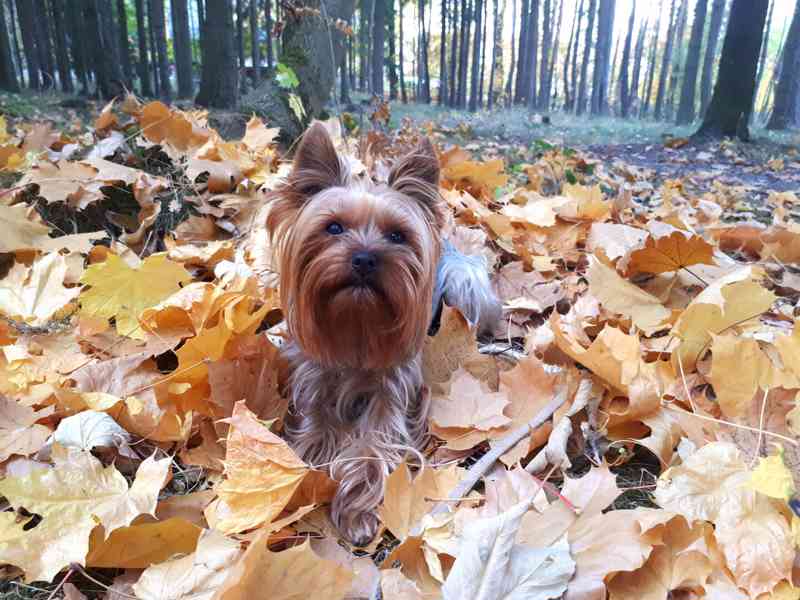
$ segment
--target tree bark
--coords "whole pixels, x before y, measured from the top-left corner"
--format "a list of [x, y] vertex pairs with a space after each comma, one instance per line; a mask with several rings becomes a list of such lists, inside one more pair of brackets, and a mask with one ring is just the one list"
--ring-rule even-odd
[[703, 63], [700, 87], [701, 97], [700, 115], [704, 115], [710, 101], [712, 89], [714, 66], [721, 27], [725, 10], [726, 0], [712, 0], [712, 9], [708, 35]]
[[254, 88], [258, 86], [260, 79], [260, 66], [261, 62], [259, 33], [258, 22], [258, 11], [257, 0], [250, 0], [249, 11], [249, 16], [251, 40], [251, 57], [253, 77], [252, 80]]
[[797, 123], [797, 99], [800, 94], [800, 77], [798, 77], [798, 69], [800, 69], [800, 3], [795, 9], [783, 51], [783, 60], [775, 92], [773, 111], [766, 128], [772, 130], [783, 130]]
[[482, 0], [475, 0], [474, 14], [475, 28], [472, 49], [472, 67], [471, 74], [470, 91], [468, 108], [471, 112], [475, 112], [478, 108], [479, 102], [479, 87], [480, 61], [482, 21]]
[[488, 0], [483, 0], [481, 45], [480, 68], [478, 99], [478, 103], [479, 109], [483, 107], [486, 58], [487, 37], [488, 17]]
[[449, 85], [447, 103], [451, 107], [456, 106], [458, 85], [457, 76], [457, 69], [459, 61], [459, 27], [460, 23], [459, 18], [459, 0], [451, 0], [452, 4], [450, 52], [449, 70], [448, 75]]
[[539, 91], [537, 103], [538, 110], [547, 110], [547, 104], [549, 104], [549, 87], [548, 83], [550, 51], [552, 45], [553, 31], [553, 27], [551, 11], [551, 0], [544, 0], [543, 9], [543, 24], [541, 62], [539, 70], [540, 74]]
[[513, 96], [512, 94], [516, 64], [516, 50], [515, 45], [517, 24], [518, 20], [516, 16], [517, 0], [512, 0], [512, 10], [511, 14], [512, 22], [511, 51], [510, 56], [511, 56], [509, 70], [505, 88], [505, 99], [507, 107], [511, 105]]
[[12, 92], [19, 92], [20, 88], [12, 57], [11, 44], [7, 26], [4, 3], [0, 2], [0, 89]]
[[592, 105], [591, 114], [596, 115], [604, 115], [608, 113], [609, 74], [611, 66], [611, 48], [615, 10], [615, 0], [600, 0], [598, 15], [598, 31], [594, 78], [593, 79]]
[[171, 85], [169, 75], [169, 65], [167, 53], [166, 34], [164, 11], [164, 0], [150, 0], [150, 9], [149, 14], [158, 57], [157, 64], [157, 70], [159, 79], [160, 97], [166, 100], [170, 100], [172, 95]]
[[272, 43], [272, 31], [273, 27], [272, 14], [272, 0], [264, 0], [265, 31], [266, 45], [266, 54], [267, 66], [270, 71], [274, 67], [274, 55]]
[[340, 102], [343, 104], [351, 104], [351, 99], [349, 93], [349, 80], [347, 68], [347, 53], [343, 52], [339, 68], [340, 78]]
[[468, 62], [467, 64], [468, 55], [471, 15], [468, 0], [462, 0], [460, 44], [459, 55], [458, 90], [457, 107], [466, 109], [467, 89], [467, 76]]
[[47, 0], [33, 0], [35, 7], [34, 9], [35, 15], [34, 21], [37, 34], [36, 46], [38, 54], [40, 71], [43, 87], [55, 86], [56, 81], [55, 76], [56, 70], [50, 32], [50, 20]]
[[768, 5], [768, 0], [733, 0], [729, 21], [720, 60], [719, 73], [710, 104], [703, 121], [695, 136], [700, 137], [720, 137], [737, 135], [744, 140], [749, 139], [747, 115], [752, 104], [757, 66]]
[[70, 9], [65, 11], [66, 21], [69, 28], [69, 37], [70, 49], [72, 57], [72, 64], [81, 86], [81, 95], [89, 95], [89, 69], [87, 57], [87, 49], [85, 26], [83, 18], [83, 10], [80, 1]]
[[187, 0], [171, 0], [171, 15], [173, 34], [173, 41], [178, 87], [178, 97], [185, 98], [193, 97], [191, 42]]
[[389, 86], [389, 100], [397, 100], [398, 96], [398, 80], [397, 65], [396, 42], [396, 9], [394, 0], [389, 0], [386, 11], [387, 15], [388, 56], [387, 62], [387, 66]]
[[644, 97], [638, 117], [643, 118], [649, 112], [655, 79], [655, 75], [657, 63], [657, 52], [660, 27], [663, 10], [663, 0], [659, 0], [659, 5], [658, 16], [656, 22], [656, 26], [652, 36], [646, 79], [646, 88]]
[[15, 60], [18, 79], [20, 87], [24, 87], [24, 72], [23, 65], [24, 61], [23, 57], [22, 46], [18, 34], [16, 11], [16, 7], [13, 1], [8, 1], [9, 14], [9, 27], [8, 31], [11, 48]]
[[111, 98], [119, 95], [123, 92], [122, 77], [119, 61], [115, 59], [113, 30], [107, 26], [110, 16], [110, 5], [102, 0], [81, 0], [83, 11], [83, 20], [88, 41], [89, 53], [95, 77], [97, 96], [105, 98]]
[[372, 92], [382, 99], [384, 95], [384, 54], [386, 18], [386, 1], [377, 0], [374, 5], [372, 28], [372, 54], [371, 58], [372, 64], [371, 72], [372, 76]]
[[629, 67], [633, 33], [635, 21], [635, 3], [633, 3], [631, 9], [620, 68], [619, 87], [619, 92], [621, 116], [624, 118], [628, 118], [630, 107], [630, 98]]
[[500, 6], [501, 0], [494, 0], [493, 19], [494, 26], [491, 63], [491, 69], [487, 102], [488, 108], [492, 109], [498, 101], [501, 93], [504, 79], [502, 35], [503, 31], [503, 16], [505, 11], [506, 1], [502, 0], [502, 8]]
[[526, 63], [526, 93], [527, 105], [529, 109], [535, 109], [538, 98], [537, 94], [538, 82], [538, 69], [539, 33], [538, 27], [539, 15], [539, 0], [531, 0], [527, 31], [527, 40], [526, 44], [528, 49]]
[[655, 119], [660, 120], [662, 117], [662, 113], [667, 90], [668, 76], [674, 41], [675, 14], [676, 0], [672, 0], [670, 7], [670, 17], [667, 32], [667, 39], [662, 61], [654, 113]]
[[517, 59], [517, 72], [514, 99], [514, 104], [522, 104], [526, 98], [527, 84], [526, 80], [528, 63], [527, 60], [528, 54], [527, 50], [528, 36], [527, 32], [529, 21], [528, 17], [530, 5], [530, 0], [521, 0], [520, 16], [519, 21], [519, 39]]
[[597, 0], [590, 0], [588, 12], [588, 22], [584, 40], [584, 48], [580, 73], [580, 79], [576, 107], [576, 114], [583, 114], [586, 109], [588, 80], [588, 67], [591, 54], [595, 15], [597, 11]]
[[200, 89], [195, 101], [198, 105], [226, 109], [236, 108], [238, 95], [238, 73], [233, 35], [233, 15], [230, 0], [206, 0], [206, 11], [203, 35], [206, 59], [202, 66]]
[[[243, 74], [245, 67], [245, 55], [244, 32], [244, 0], [236, 0], [235, 8], [236, 28], [236, 45], [238, 61], [238, 68]], [[246, 77], [242, 76], [239, 81], [244, 90], [246, 86]]]
[[403, 4], [402, 0], [399, 0], [399, 22], [398, 26], [399, 32], [399, 68], [400, 94], [402, 103], [406, 104], [408, 100], [404, 72], [404, 48], [403, 9]]
[[634, 109], [639, 98], [639, 93], [641, 73], [641, 68], [643, 60], [645, 39], [646, 33], [649, 23], [649, 17], [640, 28], [633, 56], [633, 72], [630, 83], [628, 94], [628, 115]]
[[145, 21], [145, 9], [144, 0], [136, 0], [135, 5], [136, 9], [138, 48], [138, 56], [137, 67], [140, 84], [140, 91], [143, 96], [148, 97], [152, 96], [153, 92], [150, 75], [150, 62], [148, 58], [148, 54], [147, 29]]
[[564, 79], [564, 109], [570, 112], [574, 111], [577, 91], [576, 87], [577, 77], [577, 58], [581, 23], [584, 15], [584, 0], [581, 0], [576, 12], [574, 14], [571, 29], [570, 39], [568, 44], [567, 59], [565, 63], [563, 75]]
[[439, 73], [438, 104], [445, 107], [448, 97], [448, 76], [447, 61], [446, 57], [447, 53], [447, 0], [440, 0], [440, 6], [441, 10], [440, 17], [440, 42]]
[[[553, 47], [550, 53], [550, 60], [545, 81], [546, 90], [545, 99], [543, 110], [549, 111], [551, 107], [551, 99], [554, 87], [553, 84], [554, 75], [556, 70], [556, 61], [558, 57], [560, 45], [559, 43], [562, 25], [564, 0], [558, 0], [558, 12], [553, 39], [554, 40]], [[555, 87], [556, 97], [558, 87], [556, 83]], [[566, 71], [566, 62], [563, 69]], [[556, 9], [554, 5], [554, 13]]]
[[124, 0], [117, 0], [116, 6], [117, 10], [117, 16], [116, 23], [119, 41], [118, 46], [121, 63], [121, 69], [126, 83], [130, 88], [133, 77], [133, 71], [130, 53], [126, 5]]
[[28, 75], [28, 88], [38, 90], [42, 88], [42, 82], [40, 75], [39, 55], [36, 46], [37, 35], [33, 7], [30, 0], [16, 0], [17, 11], [22, 38], [26, 64]]
[[198, 37], [200, 53], [200, 65], [202, 65], [205, 61], [204, 39], [205, 23], [205, 11], [204, 0], [196, 0], [196, 9], [198, 21]]
[[63, 0], [51, 0], [52, 19], [54, 24], [54, 35], [55, 39], [57, 64], [62, 91], [66, 93], [73, 93], [74, 90], [69, 61], [69, 56], [65, 26], [65, 16]]
[[425, 14], [425, 0], [419, 0], [420, 31], [421, 33], [420, 73], [422, 82], [422, 101], [426, 103], [431, 103], [430, 73], [429, 70], [429, 37], [426, 29]]
[[683, 125], [691, 123], [695, 116], [695, 102], [700, 58], [703, 34], [705, 24], [707, 5], [707, 0], [696, 0], [695, 11], [686, 62], [686, 66], [677, 118], [677, 125]]
[[675, 110], [675, 97], [678, 92], [679, 87], [679, 83], [682, 79], [682, 70], [685, 62], [684, 51], [684, 44], [685, 32], [688, 19], [688, 6], [689, 0], [680, 0], [680, 5], [678, 23], [675, 35], [675, 41], [672, 60], [673, 66], [669, 81], [669, 85], [667, 98], [665, 102], [665, 117], [668, 121], [674, 118]]
[[766, 20], [766, 28], [764, 36], [765, 43], [762, 44], [758, 65], [756, 81], [756, 94], [757, 96], [763, 78], [766, 59], [771, 31], [772, 18], [775, 5], [775, 0], [771, 0]]

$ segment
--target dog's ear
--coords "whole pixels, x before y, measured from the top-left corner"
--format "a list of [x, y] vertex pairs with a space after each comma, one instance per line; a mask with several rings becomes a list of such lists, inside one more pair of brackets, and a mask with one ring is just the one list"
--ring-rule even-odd
[[432, 144], [428, 138], [424, 138], [414, 150], [399, 159], [390, 171], [388, 182], [393, 189], [417, 201], [429, 214], [437, 226], [441, 227], [444, 222], [444, 208], [439, 192], [440, 167], [438, 158]]
[[292, 172], [289, 178], [289, 185], [294, 193], [307, 198], [325, 189], [344, 183], [344, 170], [332, 141], [324, 125], [319, 122], [314, 122], [303, 136], [295, 153]]

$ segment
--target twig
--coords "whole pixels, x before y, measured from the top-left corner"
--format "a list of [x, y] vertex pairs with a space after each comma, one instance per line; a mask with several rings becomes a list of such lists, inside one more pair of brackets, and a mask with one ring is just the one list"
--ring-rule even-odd
[[[518, 428], [499, 440], [482, 458], [469, 469], [466, 476], [448, 495], [448, 501], [438, 503], [428, 514], [435, 515], [447, 511], [449, 503], [453, 500], [466, 497], [467, 495], [478, 482], [492, 467], [499, 458], [546, 421], [566, 402], [568, 392], [567, 386], [563, 386], [555, 397], [544, 407], [526, 424]], [[418, 532], [421, 524], [417, 524], [413, 531]]]

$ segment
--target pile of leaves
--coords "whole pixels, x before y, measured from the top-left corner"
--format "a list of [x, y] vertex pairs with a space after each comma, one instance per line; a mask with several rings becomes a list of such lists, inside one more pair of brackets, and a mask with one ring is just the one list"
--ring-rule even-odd
[[[264, 228], [269, 195], [288, 170], [275, 144], [278, 131], [253, 118], [239, 141], [224, 141], [207, 123], [207, 115], [128, 98], [105, 106], [91, 128], [55, 131], [48, 124], [0, 123], [0, 467], [0, 563], [7, 588], [51, 590], [68, 598], [219, 599], [347, 597], [475, 599], [797, 598], [793, 572], [800, 521], [793, 511], [800, 426], [800, 327], [798, 323], [800, 228], [787, 216], [799, 200], [792, 192], [769, 194], [772, 224], [731, 220], [743, 193], [722, 185], [696, 195], [678, 178], [655, 187], [648, 171], [549, 146], [511, 175], [492, 148], [441, 147], [442, 195], [453, 210], [446, 234], [461, 251], [486, 258], [505, 311], [492, 343], [480, 345], [462, 315], [447, 308], [438, 335], [428, 340], [422, 361], [431, 399], [431, 441], [422, 466], [413, 455], [390, 476], [379, 514], [385, 530], [369, 548], [352, 549], [338, 539], [326, 512], [337, 483], [305, 464], [281, 438], [286, 370], [278, 349], [285, 338], [272, 255]], [[361, 150], [353, 168], [376, 173], [425, 133], [410, 126], [347, 140], [334, 120], [326, 123], [341, 151]], [[473, 489], [451, 497], [479, 456], [507, 446]], [[556, 397], [561, 406], [546, 423], [529, 423]]]

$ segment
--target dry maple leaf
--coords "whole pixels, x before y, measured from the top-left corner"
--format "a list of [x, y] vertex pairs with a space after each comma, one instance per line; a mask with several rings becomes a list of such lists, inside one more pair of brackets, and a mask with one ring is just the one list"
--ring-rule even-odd
[[674, 271], [697, 264], [703, 264], [714, 265], [713, 256], [713, 247], [700, 236], [685, 233], [679, 230], [674, 230], [668, 235], [657, 237], [651, 235], [647, 240], [643, 249], [632, 251], [627, 267], [629, 272], [640, 272], [657, 274]]
[[436, 395], [432, 397], [430, 418], [437, 426], [442, 428], [455, 427], [487, 431], [493, 428], [506, 427], [511, 421], [502, 413], [509, 400], [504, 392], [491, 392], [487, 384], [478, 380], [460, 366], [457, 371], [453, 374], [450, 382], [449, 395]]
[[258, 153], [263, 153], [274, 144], [280, 130], [279, 128], [267, 128], [263, 121], [254, 115], [247, 123], [245, 134], [241, 141], [246, 146], [253, 152]]
[[63, 285], [68, 266], [63, 255], [53, 252], [37, 259], [30, 268], [18, 263], [13, 266], [6, 277], [0, 281], [0, 312], [9, 318], [21, 320], [34, 325], [43, 325], [58, 311], [79, 295], [80, 288], [68, 288]]
[[35, 422], [53, 413], [53, 407], [47, 407], [37, 412], [33, 407], [25, 406], [0, 395], [0, 463], [4, 462], [13, 455], [29, 456], [41, 449], [51, 432], [49, 428]]
[[168, 478], [171, 461], [169, 457], [159, 460], [150, 457], [139, 465], [136, 478], [131, 486], [113, 465], [105, 467], [88, 452], [56, 445], [53, 449], [53, 469], [31, 471], [26, 477], [7, 477], [0, 481], [0, 493], [17, 509], [23, 508], [42, 517], [41, 521], [34, 527], [26, 530], [24, 522], [16, 522], [12, 513], [3, 513], [0, 522], [0, 561], [18, 566], [25, 572], [26, 580], [51, 580], [59, 571], [73, 562], [83, 565], [89, 548], [90, 533], [99, 522], [104, 526], [106, 535], [121, 527], [129, 525], [139, 514], [154, 514], [159, 492]]
[[138, 339], [144, 339], [144, 333], [139, 324], [138, 318], [144, 309], [155, 305], [169, 296], [190, 280], [190, 276], [180, 264], [169, 261], [165, 254], [154, 254], [144, 260], [139, 268], [132, 268], [116, 255], [110, 253], [104, 262], [89, 266], [81, 278], [81, 282], [91, 287], [80, 295], [81, 313], [98, 317], [115, 318], [117, 334]]
[[0, 239], [0, 252], [12, 252], [27, 249], [38, 249], [43, 241], [50, 239], [48, 235], [49, 228], [42, 224], [29, 219], [29, 208], [24, 204], [18, 204], [11, 206], [0, 204], [0, 229], [4, 232]]

